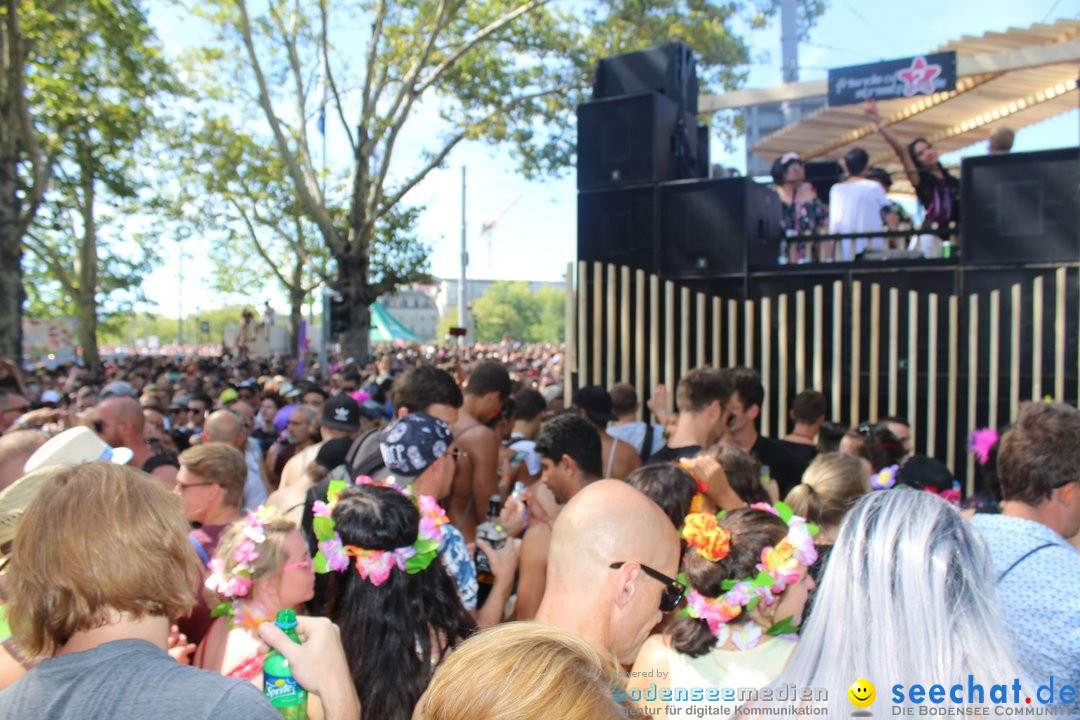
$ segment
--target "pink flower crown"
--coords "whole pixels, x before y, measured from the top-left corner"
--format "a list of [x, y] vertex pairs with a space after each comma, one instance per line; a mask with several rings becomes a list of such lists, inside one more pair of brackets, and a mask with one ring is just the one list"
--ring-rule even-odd
[[411, 488], [400, 485], [392, 477], [379, 483], [367, 476], [359, 476], [354, 483], [358, 485], [375, 485], [392, 488], [411, 498], [417, 505], [421, 517], [417, 539], [410, 545], [390, 550], [371, 550], [343, 544], [331, 514], [347, 482], [337, 479], [328, 485], [327, 501], [316, 501], [313, 505], [313, 529], [318, 541], [318, 551], [313, 561], [316, 573], [343, 572], [350, 566], [350, 559], [361, 577], [377, 587], [385, 582], [394, 568], [414, 575], [426, 569], [436, 557], [444, 536], [443, 526], [450, 521], [433, 497], [423, 495], [414, 495]]
[[218, 604], [211, 612], [212, 617], [229, 615], [230, 621], [240, 612], [240, 599], [249, 595], [253, 585], [252, 577], [255, 571], [255, 563], [260, 557], [257, 547], [266, 540], [265, 528], [278, 516], [276, 507], [263, 505], [244, 516], [242, 532], [245, 538], [233, 552], [234, 565], [230, 570], [226, 570], [224, 558], [216, 556], [211, 559], [209, 566], [211, 573], [205, 581], [204, 586], [222, 597], [232, 599]]
[[[817, 552], [812, 539], [820, 530], [816, 525], [795, 514], [785, 503], [777, 502], [775, 506], [758, 502], [750, 507], [772, 513], [784, 521], [789, 528], [786, 537], [774, 546], [766, 546], [761, 550], [760, 561], [756, 566], [757, 575], [736, 580], [728, 579], [721, 582], [722, 595], [710, 598], [692, 588], [687, 596], [687, 605], [680, 615], [707, 621], [711, 633], [718, 638], [718, 644], [723, 645], [730, 633], [727, 624], [741, 615], [744, 608], [750, 613], [761, 601], [770, 606], [786, 588], [800, 580], [800, 567], [810, 567], [817, 559]], [[770, 634], [787, 634], [794, 631], [789, 617], [768, 630]], [[703, 553], [692, 539], [689, 546], [709, 560], [711, 555]], [[715, 562], [728, 554], [729, 548], [725, 547], [725, 552]], [[722, 518], [726, 513], [720, 512], [716, 519]]]

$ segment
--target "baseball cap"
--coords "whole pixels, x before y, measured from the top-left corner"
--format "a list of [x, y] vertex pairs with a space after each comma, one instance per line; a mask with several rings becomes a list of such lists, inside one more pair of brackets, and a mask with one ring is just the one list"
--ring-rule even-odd
[[132, 385], [125, 381], [113, 381], [108, 383], [104, 386], [99, 394], [99, 399], [104, 399], [117, 396], [126, 396], [138, 398]]
[[564, 387], [561, 383], [548, 386], [541, 391], [541, 394], [548, 403], [554, 402], [555, 400], [562, 399], [564, 395]]
[[386, 467], [395, 474], [410, 477], [416, 477], [446, 453], [453, 438], [450, 428], [446, 423], [425, 413], [417, 412], [406, 415], [393, 421], [382, 432], [380, 438], [380, 450]]
[[360, 429], [360, 420], [361, 410], [359, 405], [353, 398], [343, 394], [338, 394], [326, 401], [322, 409], [321, 426], [332, 429], [352, 432]]
[[238, 399], [239, 395], [236, 389], [231, 387], [229, 387], [222, 391], [219, 397], [219, 402], [222, 407]]
[[605, 423], [617, 420], [616, 416], [612, 413], [612, 402], [610, 394], [603, 388], [597, 385], [590, 385], [578, 389], [573, 396], [573, 405], [585, 411], [589, 418], [598, 423]]

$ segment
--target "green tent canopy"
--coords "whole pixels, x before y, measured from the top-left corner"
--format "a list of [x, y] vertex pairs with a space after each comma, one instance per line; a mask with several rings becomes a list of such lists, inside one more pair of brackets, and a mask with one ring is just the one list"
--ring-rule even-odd
[[380, 303], [376, 302], [370, 308], [371, 323], [370, 328], [370, 343], [417, 342], [421, 339], [407, 329], [404, 325], [386, 310]]

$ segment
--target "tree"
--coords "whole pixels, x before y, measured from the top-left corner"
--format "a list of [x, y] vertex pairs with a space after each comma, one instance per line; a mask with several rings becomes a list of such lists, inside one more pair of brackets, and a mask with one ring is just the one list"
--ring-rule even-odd
[[526, 342], [547, 343], [562, 342], [565, 336], [565, 294], [552, 287], [543, 287], [535, 292], [530, 290], [528, 283], [500, 281], [492, 285], [473, 304], [476, 321], [477, 341], [487, 343], [500, 341], [504, 335], [510, 335], [513, 339]]
[[[270, 0], [256, 11], [246, 0], [219, 0], [198, 10], [219, 29], [223, 44], [205, 55], [217, 64], [243, 62], [217, 77], [241, 77], [231, 96], [248, 98], [258, 109], [301, 205], [337, 264], [333, 287], [344, 297], [350, 329], [340, 338], [345, 355], [366, 355], [370, 305], [380, 295], [426, 270], [425, 259], [412, 234], [406, 197], [433, 169], [440, 168], [457, 145], [471, 139], [510, 146], [525, 175], [536, 176], [568, 167], [574, 153], [573, 106], [585, 98], [597, 58], [675, 38], [686, 38], [700, 55], [702, 88], [717, 91], [740, 83], [748, 48], [729, 28], [740, 13], [752, 20], [775, 10], [776, 3], [749, 7], [692, 0], [618, 1], [560, 10], [549, 0], [403, 0], [373, 0], [363, 6], [359, 15], [330, 1]], [[312, 161], [311, 136], [320, 83], [349, 150], [351, 184], [339, 205], [348, 209], [343, 218], [333, 212]], [[328, 28], [349, 39], [342, 47], [353, 48], [361, 25], [368, 29], [362, 63], [354, 74]], [[410, 156], [402, 152], [406, 130], [422, 134], [423, 150]], [[418, 129], [417, 117], [439, 116], [440, 130]]]
[[[160, 110], [153, 102], [162, 93], [175, 88], [142, 10], [132, 0], [111, 0], [107, 2], [72, 2], [46, 6], [25, 5], [16, 18], [21, 24], [24, 51], [17, 105], [22, 105], [22, 142], [34, 141], [27, 151], [33, 183], [29, 195], [34, 216], [27, 215], [15, 230], [22, 245], [59, 285], [79, 318], [79, 336], [86, 364], [97, 364], [98, 294], [138, 284], [153, 257], [152, 245], [130, 257], [103, 253], [110, 239], [101, 235], [102, 227], [137, 206], [144, 209], [153, 204], [141, 171], [140, 146]], [[51, 179], [49, 189], [37, 184], [40, 178]], [[21, 274], [21, 250], [15, 270], [4, 271]], [[12, 316], [21, 316], [21, 301]]]
[[[139, 6], [130, 0], [66, 4], [61, 15], [49, 16], [36, 30], [54, 46], [37, 58], [29, 73], [29, 103], [40, 123], [42, 140], [54, 158], [53, 183], [42, 206], [38, 223], [23, 236], [23, 246], [48, 268], [76, 308], [84, 363], [92, 367], [99, 362], [97, 347], [98, 294], [137, 285], [153, 260], [153, 245], [141, 243], [142, 251], [133, 258], [101, 252], [109, 246], [101, 232], [105, 223], [116, 221], [121, 215], [152, 206], [153, 198], [141, 169], [140, 146], [155, 126], [156, 98], [176, 89], [153, 33]], [[110, 268], [105, 276], [99, 273], [99, 263]]]

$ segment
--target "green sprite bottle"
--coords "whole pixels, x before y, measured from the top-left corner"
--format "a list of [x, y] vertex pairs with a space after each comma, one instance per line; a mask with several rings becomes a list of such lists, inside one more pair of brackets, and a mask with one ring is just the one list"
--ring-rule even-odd
[[[263, 674], [264, 680], [264, 694], [286, 720], [307, 720], [307, 691], [298, 684], [293, 676], [287, 659], [275, 650], [271, 649], [264, 660]], [[299, 640], [296, 630], [296, 614], [294, 610], [286, 609], [279, 612], [275, 623], [290, 639], [299, 644]]]

